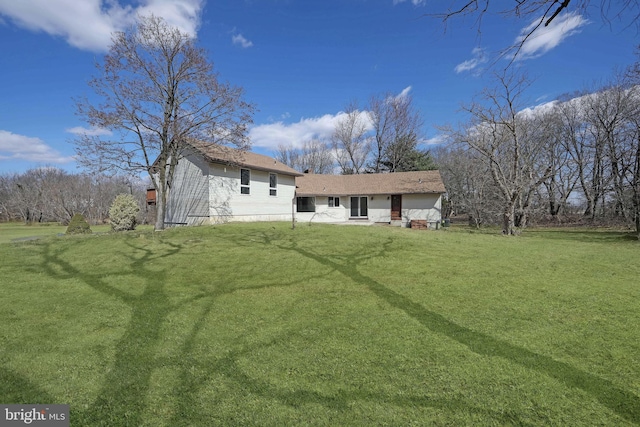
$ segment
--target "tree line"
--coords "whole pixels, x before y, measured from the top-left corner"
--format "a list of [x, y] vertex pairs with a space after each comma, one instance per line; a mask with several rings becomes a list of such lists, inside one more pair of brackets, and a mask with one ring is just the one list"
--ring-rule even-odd
[[109, 208], [118, 194], [131, 194], [136, 198], [141, 206], [145, 207], [145, 187], [142, 183], [123, 176], [90, 175], [85, 173], [73, 174], [54, 167], [42, 167], [28, 170], [24, 173], [0, 174], [0, 221], [21, 221], [25, 223], [44, 222], [58, 222], [66, 226], [75, 214], [81, 214], [92, 224], [104, 223], [109, 216]]
[[612, 221], [633, 226], [640, 236], [640, 66], [635, 65], [626, 72], [593, 90], [567, 95], [556, 101], [534, 108], [522, 108], [529, 79], [509, 70], [495, 77], [495, 87], [486, 90], [463, 108], [470, 118], [460, 126], [442, 128], [449, 141], [448, 145], [439, 149], [436, 156], [448, 193], [451, 213], [464, 213], [474, 225], [501, 224], [505, 234], [514, 234], [531, 221], [550, 220], [557, 222], [576, 217], [594, 222]]

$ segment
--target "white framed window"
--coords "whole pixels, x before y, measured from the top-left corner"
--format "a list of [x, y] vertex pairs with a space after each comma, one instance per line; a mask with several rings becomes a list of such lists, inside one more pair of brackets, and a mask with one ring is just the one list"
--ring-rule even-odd
[[243, 167], [240, 171], [240, 190], [241, 194], [250, 194], [250, 178], [251, 174], [249, 169], [245, 169]]
[[340, 197], [330, 196], [328, 198], [328, 206], [331, 207], [339, 207], [340, 205]]
[[269, 176], [269, 195], [272, 196], [277, 196], [277, 174], [275, 173], [270, 173]]

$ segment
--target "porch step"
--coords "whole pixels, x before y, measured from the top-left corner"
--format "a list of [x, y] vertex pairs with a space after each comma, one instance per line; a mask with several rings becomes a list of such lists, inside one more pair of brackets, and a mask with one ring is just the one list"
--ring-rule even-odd
[[413, 229], [428, 229], [428, 224], [426, 220], [411, 220], [410, 227]]

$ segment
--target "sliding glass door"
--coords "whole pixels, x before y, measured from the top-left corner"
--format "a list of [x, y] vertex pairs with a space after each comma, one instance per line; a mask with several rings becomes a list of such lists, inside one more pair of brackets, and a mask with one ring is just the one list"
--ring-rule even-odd
[[351, 197], [350, 200], [351, 204], [350, 211], [350, 217], [355, 218], [364, 217], [368, 217], [368, 203], [367, 205], [368, 198], [365, 196], [360, 196], [358, 197]]

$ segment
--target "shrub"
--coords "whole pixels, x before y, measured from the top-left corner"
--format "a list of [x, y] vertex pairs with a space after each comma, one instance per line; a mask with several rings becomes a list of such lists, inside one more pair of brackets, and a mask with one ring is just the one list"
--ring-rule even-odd
[[79, 214], [75, 214], [70, 221], [65, 234], [87, 234], [92, 233], [90, 226], [83, 216], [83, 215]]
[[137, 224], [137, 216], [140, 209], [138, 203], [134, 197], [128, 194], [121, 194], [116, 197], [109, 210], [110, 223], [113, 231], [119, 231], [134, 230]]

